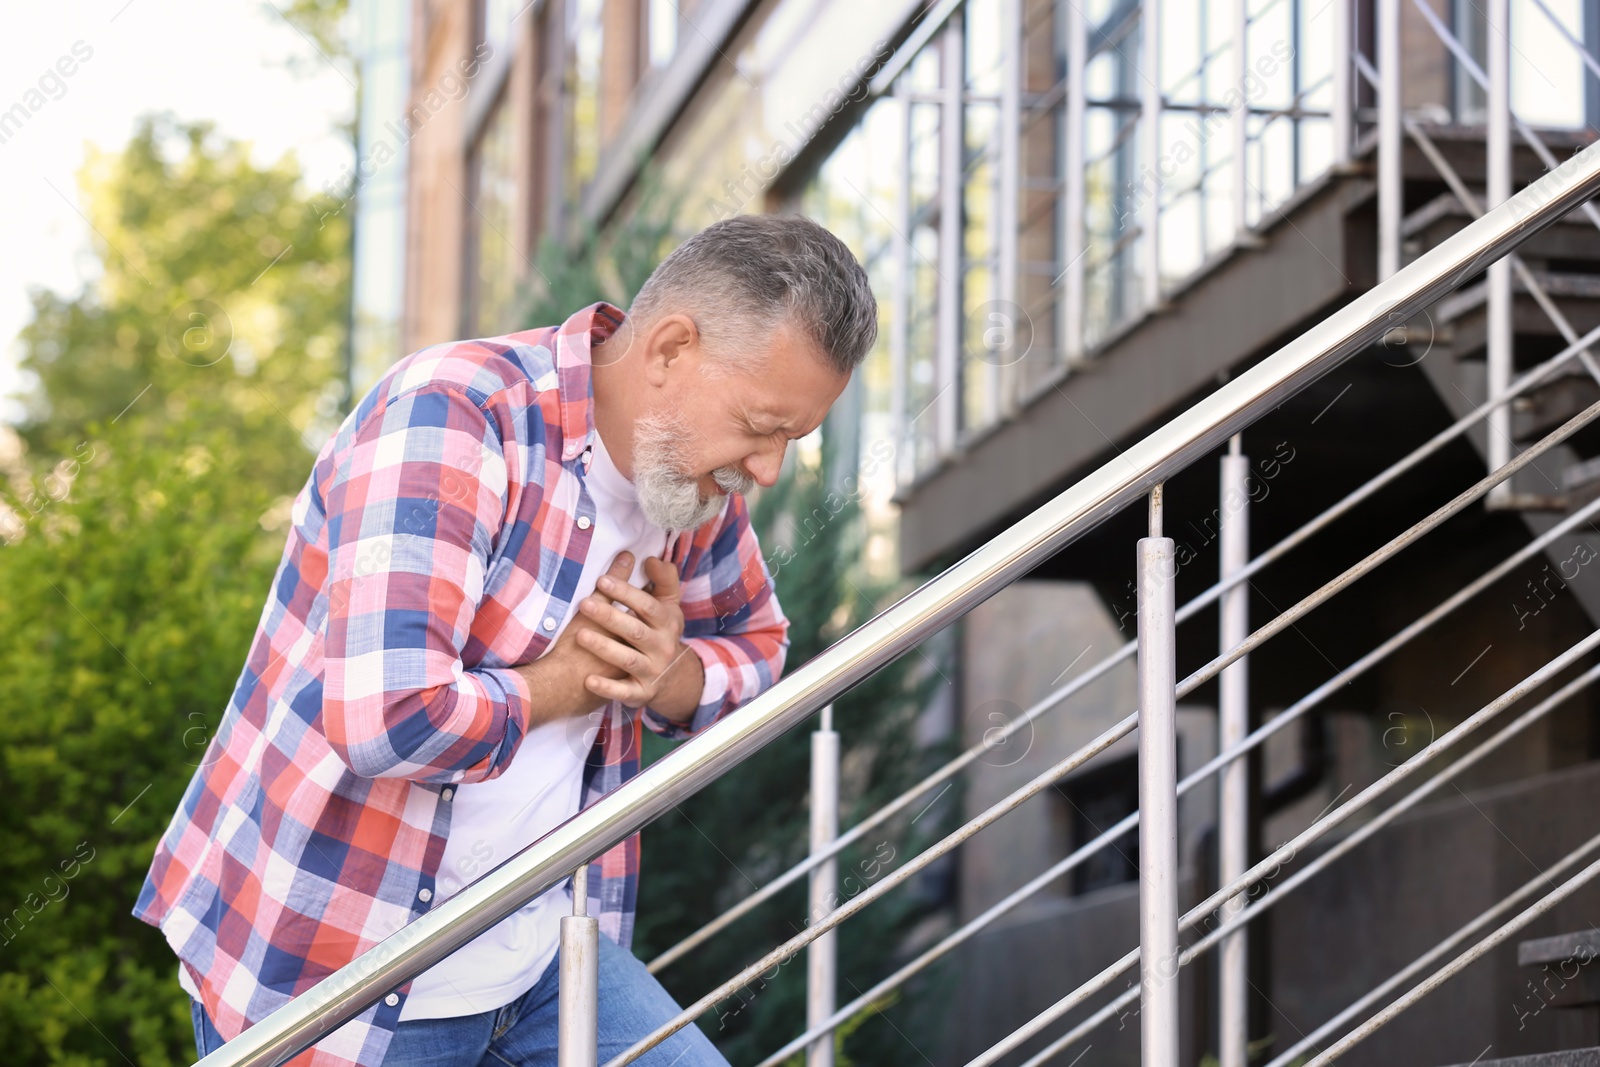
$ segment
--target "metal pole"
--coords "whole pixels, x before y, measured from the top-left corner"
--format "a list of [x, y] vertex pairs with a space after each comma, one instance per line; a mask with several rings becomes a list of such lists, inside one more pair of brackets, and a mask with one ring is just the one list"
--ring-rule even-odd
[[1332, 0], [1329, 10], [1333, 19], [1332, 114], [1332, 133], [1334, 145], [1334, 167], [1348, 166], [1351, 157], [1352, 133], [1352, 39], [1349, 0]]
[[1086, 176], [1085, 172], [1087, 28], [1085, 17], [1077, 4], [1069, 2], [1066, 6], [1067, 72], [1065, 130], [1065, 196], [1063, 254], [1066, 258], [1063, 318], [1065, 349], [1069, 365], [1081, 359], [1085, 350], [1085, 266], [1086, 250], [1085, 203]]
[[[1101, 827], [1096, 836], [949, 934], [908, 963], [840, 1007], [821, 1026], [834, 1028], [888, 993], [1028, 899], [1138, 826], [1137, 811], [1113, 824]], [[1248, 749], [1259, 746], [1283, 717], [1292, 721], [1398, 649], [1462, 603], [1600, 511], [1598, 498], [1521, 548], [1344, 670], [1332, 682], [1317, 687], [1242, 742]], [[1469, 757], [1469, 764], [1522, 731], [1581, 686], [1600, 677], [1598, 666], [1526, 714]], [[1218, 768], [1244, 752], [1231, 749], [1184, 776], [1177, 785], [1180, 798], [1211, 777]], [[772, 1053], [755, 1067], [779, 1067], [818, 1035], [814, 1026]], [[1307, 866], [1242, 912], [1246, 923], [1278, 894], [1283, 893], [1309, 870]], [[1436, 782], [1442, 788], [1462, 766], [1458, 762], [1401, 801], [1404, 806], [1423, 799]], [[1206, 938], [1212, 943], [1223, 940], [1240, 921], [1237, 917], [1217, 926]], [[1376, 824], [1374, 819], [1334, 847], [1348, 851]], [[1294, 1057], [1288, 1054], [1266, 1067], [1281, 1067]], [[1311, 866], [1325, 863], [1333, 851], [1321, 853]], [[1046, 1063], [1049, 1057], [1042, 1053], [1029, 1063]], [[1199, 951], [1203, 941], [1185, 950], [1186, 955]], [[1179, 685], [1180, 694], [1187, 688], [1188, 679]], [[1068, 1042], [1052, 1048], [1059, 1052]]]
[[1175, 552], [1173, 539], [1161, 536], [1162, 484], [1156, 485], [1150, 495], [1150, 535], [1138, 541], [1139, 808], [1141, 816], [1139, 830], [1141, 1003], [1141, 1063], [1146, 1067], [1177, 1067], [1179, 1014], [1177, 851], [1175, 612]]
[[1250, 186], [1246, 166], [1250, 110], [1245, 81], [1250, 77], [1248, 39], [1249, 18], [1248, 0], [1233, 0], [1235, 79], [1234, 89], [1240, 96], [1240, 103], [1234, 115], [1231, 130], [1235, 177], [1233, 201], [1236, 240], [1242, 243], [1253, 243], [1248, 214], [1248, 194]]
[[909, 313], [911, 297], [911, 249], [910, 245], [912, 124], [913, 102], [903, 97], [899, 102], [902, 124], [897, 178], [896, 225], [892, 236], [894, 277], [889, 336], [891, 375], [890, 406], [890, 429], [893, 454], [894, 483], [896, 488], [915, 479], [918, 448], [907, 420], [909, 381], [908, 355]]
[[[1511, 192], [1509, 0], [1489, 0], [1487, 11], [1488, 93], [1487, 170], [1486, 207], [1493, 209], [1509, 198]], [[1513, 362], [1512, 267], [1509, 257], [1501, 257], [1489, 265], [1487, 302], [1487, 387], [1489, 399], [1502, 397], [1510, 383]], [[1493, 470], [1511, 460], [1511, 406], [1503, 404], [1493, 410], [1488, 421], [1487, 450], [1489, 469]], [[1494, 487], [1485, 502], [1488, 508], [1506, 505], [1512, 497], [1512, 484], [1509, 480]]]
[[[820, 728], [812, 734], [810, 808], [810, 851], [815, 854], [826, 851], [838, 834], [840, 736], [832, 728], [832, 703], [822, 708]], [[837, 966], [836, 931], [831, 930], [811, 943], [807, 950], [807, 1030], [817, 1027], [834, 1012], [836, 1006]], [[813, 869], [809, 876], [809, 923], [823, 918], [837, 906], [837, 858], [830, 858]], [[812, 1043], [807, 1052], [807, 1067], [832, 1067], [835, 1058], [832, 1033], [824, 1033]]]
[[997, 360], [991, 357], [989, 371], [990, 395], [987, 407], [992, 421], [1015, 414], [1020, 371], [1014, 347], [1026, 326], [1018, 320], [1024, 313], [1019, 296], [1020, 195], [1023, 55], [1022, 42], [1022, 0], [1003, 0], [1001, 7], [1001, 98], [999, 130], [999, 162], [996, 248], [998, 296], [1003, 303], [1001, 314], [1009, 320], [1006, 324], [1008, 342], [1005, 356]]
[[[1377, 796], [1425, 768], [1456, 741], [1470, 733], [1507, 706], [1516, 703], [1600, 645], [1600, 631], [1595, 631], [1538, 669], [1384, 776], [1323, 816], [1253, 866], [1240, 881], [1222, 887], [1187, 912], [1181, 921], [1185, 929], [1195, 926], [1230, 897], [1271, 876], [1303, 851], [1306, 845], [1330, 832]], [[1098, 993], [1109, 987], [1118, 975], [1142, 960], [1143, 947], [1136, 947], [968, 1063], [964, 1067], [989, 1067]], [[1193, 958], [1199, 946], [1213, 944], [1215, 939], [1208, 935], [1198, 943], [1196, 950], [1184, 950], [1181, 963]], [[1061, 1048], [1082, 1034], [1079, 1027], [1059, 1040]], [[1106, 1016], [1098, 1012], [1082, 1025], [1097, 1024]], [[1132, 1001], [1132, 990], [1111, 1002]]]
[[959, 428], [959, 405], [964, 389], [959, 380], [962, 369], [962, 303], [963, 185], [965, 48], [963, 26], [964, 13], [958, 10], [949, 20], [941, 35], [941, 78], [938, 243], [938, 333], [935, 382], [936, 455], [941, 459], [954, 452]]
[[[1218, 1050], [1221, 1067], [1246, 1067], [1248, 1060], [1248, 929], [1242, 927], [1223, 941], [1219, 950], [1219, 1031]], [[1241, 438], [1235, 434], [1221, 463], [1220, 554], [1223, 580], [1245, 568], [1249, 562], [1249, 459], [1241, 453]], [[1226, 765], [1222, 773], [1219, 806], [1219, 885], [1238, 879], [1248, 868], [1248, 758], [1242, 754]], [[1239, 746], [1250, 732], [1248, 708], [1248, 657], [1241, 657], [1219, 674], [1219, 752], [1226, 752]], [[1230, 587], [1219, 600], [1220, 651], [1225, 653], [1248, 637], [1248, 583], [1240, 582]], [[1244, 909], [1246, 894], [1231, 897], [1222, 907], [1224, 922]]]
[[1160, 0], [1142, 0], [1141, 17], [1142, 50], [1140, 58], [1143, 76], [1140, 119], [1143, 165], [1147, 170], [1151, 189], [1140, 218], [1143, 235], [1143, 252], [1142, 291], [1145, 311], [1155, 311], [1161, 307], [1159, 216], [1162, 184], [1160, 127], [1163, 102], [1160, 87]]
[[598, 975], [598, 919], [587, 914], [589, 864], [585, 862], [575, 870], [573, 877], [573, 914], [562, 918], [560, 926], [558, 1012], [558, 1067], [597, 1067]]
[[1400, 234], [1403, 205], [1403, 179], [1401, 166], [1402, 138], [1402, 108], [1399, 28], [1400, 24], [1400, 0], [1377, 0], [1377, 27], [1378, 67], [1380, 76], [1378, 138], [1378, 278], [1381, 283], [1393, 276], [1400, 268]]

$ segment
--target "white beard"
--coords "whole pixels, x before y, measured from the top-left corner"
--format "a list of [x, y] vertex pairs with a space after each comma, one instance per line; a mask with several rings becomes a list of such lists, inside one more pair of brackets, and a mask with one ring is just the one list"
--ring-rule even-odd
[[711, 474], [723, 492], [702, 500], [698, 477], [683, 471], [675, 461], [676, 457], [686, 455], [695, 438], [694, 429], [677, 412], [661, 412], [638, 419], [634, 425], [633, 458], [634, 480], [640, 508], [649, 520], [666, 530], [693, 530], [724, 512], [728, 493], [749, 493], [757, 482], [740, 468], [732, 465], [718, 468]]

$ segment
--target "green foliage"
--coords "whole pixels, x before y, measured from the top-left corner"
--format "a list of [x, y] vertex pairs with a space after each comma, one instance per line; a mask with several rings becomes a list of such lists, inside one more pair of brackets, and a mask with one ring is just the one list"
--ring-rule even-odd
[[280, 17], [298, 32], [314, 51], [314, 55], [291, 56], [286, 63], [290, 68], [302, 73], [323, 64], [331, 64], [342, 72], [353, 72], [354, 65], [350, 47], [351, 34], [347, 33], [344, 25], [348, 12], [348, 0], [289, 0], [281, 6], [271, 0], [261, 0], [268, 17]]
[[559, 324], [575, 311], [604, 299], [625, 309], [655, 267], [674, 245], [673, 222], [679, 201], [662, 183], [657, 171], [648, 165], [638, 178], [639, 192], [632, 209], [603, 235], [584, 217], [578, 235], [570, 244], [548, 234], [541, 242], [534, 260], [536, 283], [525, 292], [517, 319], [523, 329]]
[[[323, 199], [303, 194], [293, 160], [262, 168], [250, 163], [246, 146], [212, 137], [208, 127], [148, 118], [122, 153], [93, 155], [82, 174], [87, 213], [102, 238], [100, 280], [77, 297], [37, 292], [34, 317], [23, 336], [24, 364], [38, 379], [27, 398], [26, 453], [0, 459], [0, 666], [8, 683], [0, 714], [0, 785], [20, 816], [0, 826], [0, 1041], [6, 1063], [100, 1065], [190, 1063], [194, 1051], [187, 999], [176, 982], [177, 958], [159, 933], [130, 915], [154, 849], [228, 702], [282, 550], [291, 500], [314, 458], [304, 442], [337, 413], [337, 374], [349, 280], [346, 225], [338, 215], [319, 220]], [[173, 311], [198, 298], [213, 301], [232, 325], [232, 344], [224, 352], [217, 325], [184, 320], [175, 349], [165, 333]]]
[[51, 502], [22, 540], [0, 550], [0, 667], [7, 679], [6, 713], [0, 716], [0, 782], [23, 817], [0, 827], [0, 1037], [8, 1063], [122, 1064], [119, 1048], [139, 1064], [187, 1063], [193, 1050], [186, 998], [177, 986], [175, 957], [158, 933], [129, 914], [156, 844], [228, 701], [264, 599], [285, 531], [266, 518], [280, 489], [258, 478], [258, 457], [216, 411], [203, 411], [122, 437], [93, 438], [68, 499]]
[[[25, 399], [27, 418], [22, 431], [36, 456], [62, 458], [86, 439], [90, 423], [115, 423], [122, 434], [184, 415], [204, 402], [228, 410], [243, 435], [282, 438], [286, 429], [317, 443], [335, 426], [344, 397], [340, 364], [349, 287], [348, 221], [329, 197], [305, 194], [292, 156], [264, 169], [250, 162], [248, 144], [218, 138], [208, 123], [179, 123], [169, 117], [146, 116], [120, 154], [92, 151], [79, 177], [104, 272], [90, 291], [72, 298], [41, 290], [33, 293], [33, 319], [21, 334], [23, 370], [37, 376], [38, 388]], [[266, 477], [304, 477], [303, 458], [279, 445], [259, 456]], [[148, 418], [117, 419], [122, 411]]]

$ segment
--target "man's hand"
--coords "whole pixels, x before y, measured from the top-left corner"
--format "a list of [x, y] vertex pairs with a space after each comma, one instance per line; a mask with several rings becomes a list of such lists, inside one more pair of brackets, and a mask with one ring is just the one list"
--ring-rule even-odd
[[[617, 680], [628, 677], [627, 672], [599, 657], [577, 639], [587, 631], [605, 633], [581, 610], [575, 614], [554, 643], [535, 661], [515, 668], [528, 682], [533, 699], [530, 714], [530, 726], [591, 713], [608, 701], [587, 688], [584, 680], [591, 675]], [[614, 558], [606, 575], [625, 585], [633, 569], [633, 554], [623, 551]], [[609, 602], [609, 598], [593, 592], [585, 601]]]
[[634, 707], [648, 706], [676, 721], [686, 721], [694, 714], [704, 682], [703, 665], [682, 638], [685, 622], [680, 603], [679, 571], [671, 563], [653, 555], [643, 565], [650, 584], [642, 590], [613, 573], [599, 578], [595, 595], [579, 603], [580, 619], [597, 625], [574, 635], [578, 645], [604, 662], [612, 670], [588, 674], [583, 681], [587, 692]]

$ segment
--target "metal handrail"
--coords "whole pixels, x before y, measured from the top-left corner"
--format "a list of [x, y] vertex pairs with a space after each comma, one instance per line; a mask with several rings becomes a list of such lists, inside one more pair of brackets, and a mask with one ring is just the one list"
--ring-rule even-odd
[[1589, 147], [1206, 397], [806, 663], [744, 706], [377, 945], [199, 1062], [206, 1067], [275, 1067], [355, 1016], [390, 991], [468, 943], [600, 853], [621, 841], [864, 679], [1029, 571], [1371, 343], [1395, 323], [1416, 313], [1600, 191], [1599, 144]]
[[[847, 906], [816, 921], [708, 993], [606, 1065], [621, 1067], [686, 1025], [712, 1005], [869, 905], [932, 861], [1039, 792], [1115, 740], [1132, 731], [1141, 714], [1135, 710], [1097, 738], [916, 857], [910, 863], [853, 898]], [[1235, 646], [1175, 684], [1174, 698], [1181, 698], [1316, 607], [1411, 544], [1581, 428], [1600, 417], [1599, 400], [1513, 459], [1274, 617]], [[1371, 664], [1430, 624], [1461, 600], [1489, 584], [1482, 579], [1458, 593], [1317, 690], [1185, 779], [1191, 785], [1247, 750], [1342, 684], [1344, 679]], [[1100, 840], [1112, 840], [1140, 821], [1136, 812], [1100, 835]], [[1403, 768], [1390, 776], [1396, 780], [1412, 772]], [[1088, 854], [1088, 844], [1074, 852], [1074, 857]], [[1152, 506], [1152, 527], [1160, 510]]]
[[[1489, 755], [1600, 678], [1600, 666], [1593, 667], [1527, 711], [1471, 751], [1344, 838], [1302, 870], [1211, 931], [1184, 952], [1185, 965], [1237, 929], [1242, 928], [1283, 897]], [[1600, 843], [1598, 835], [1586, 845], [1484, 913], [1353, 1003], [1329, 1022], [1271, 1061], [1266, 1067], [1286, 1067], [1300, 1054], [1349, 1018], [1365, 1009], [1454, 946], [1544, 885]], [[1029, 1059], [1021, 1067], [1039, 1067], [1130, 1005], [1139, 992], [1136, 987], [1118, 996]]]
[[[1305, 829], [1252, 866], [1245, 874], [1223, 886], [1181, 916], [1180, 931], [1197, 926], [1226, 901], [1271, 876], [1314, 841], [1336, 828], [1387, 790], [1420, 772], [1451, 746], [1486, 723], [1491, 718], [1556, 677], [1561, 672], [1600, 647], [1600, 630], [1596, 630], [1535, 670], [1419, 752], [1343, 804], [1332, 808]], [[1117, 976], [1140, 962], [1141, 951], [1137, 946], [964, 1066], [989, 1067], [1099, 992], [1109, 987]], [[1213, 942], [1209, 937], [1184, 952], [1181, 961], [1185, 964]], [[1254, 913], [1248, 910], [1230, 922], [1240, 925]]]
[[[1222, 752], [1177, 782], [1178, 795], [1185, 795], [1231, 761], [1259, 746], [1272, 735], [1426, 630], [1460, 604], [1485, 589], [1576, 526], [1600, 514], [1600, 499], [1595, 500], [1523, 547], [1347, 667], [1243, 738], [1237, 745]], [[759, 1062], [755, 1067], [775, 1067], [821, 1034], [827, 1032], [908, 980], [1011, 910], [1112, 844], [1140, 823], [1137, 810], [1099, 832], [1056, 863], [955, 930], [818, 1023]], [[1546, 707], [1519, 720], [1518, 733], [1550, 707]], [[1441, 784], [1463, 764], [1454, 764], [1433, 781]], [[1484, 745], [1485, 750], [1505, 740], [1499, 735]], [[1432, 783], [1406, 798], [1421, 798]], [[1382, 825], [1377, 821], [1362, 828], [1363, 834]], [[1293, 887], [1288, 882], [1273, 893]], [[1296, 878], [1315, 872], [1310, 867]]]

